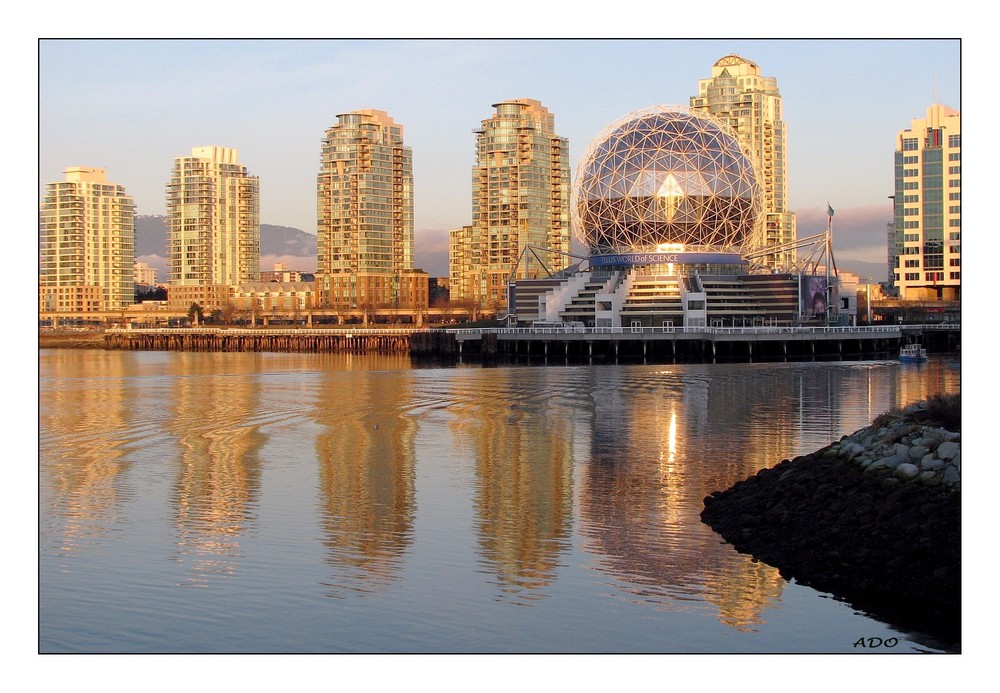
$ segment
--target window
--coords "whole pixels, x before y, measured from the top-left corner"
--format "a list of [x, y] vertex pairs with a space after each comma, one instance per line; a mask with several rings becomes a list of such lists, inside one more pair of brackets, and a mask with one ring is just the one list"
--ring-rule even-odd
[[948, 140], [948, 147], [961, 147], [961, 138], [960, 134], [956, 135], [949, 135]]
[[902, 151], [914, 151], [918, 149], [918, 138], [903, 138], [902, 143]]

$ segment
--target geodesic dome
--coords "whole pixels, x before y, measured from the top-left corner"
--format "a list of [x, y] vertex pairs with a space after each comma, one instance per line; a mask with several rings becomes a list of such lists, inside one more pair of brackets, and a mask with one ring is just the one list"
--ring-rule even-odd
[[577, 168], [571, 203], [572, 227], [579, 240], [592, 252], [648, 252], [663, 244], [684, 244], [686, 248], [734, 250], [749, 242], [762, 214], [762, 189], [752, 160], [740, 144], [732, 128], [720, 120], [677, 106], [657, 106], [628, 114], [613, 123], [592, 141]]

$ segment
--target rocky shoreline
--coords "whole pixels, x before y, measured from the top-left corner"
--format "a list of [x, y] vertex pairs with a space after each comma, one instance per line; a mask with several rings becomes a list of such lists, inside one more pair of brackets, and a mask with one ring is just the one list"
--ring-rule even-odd
[[784, 577], [828, 593], [904, 630], [914, 630], [948, 642], [952, 651], [961, 641], [961, 471], [960, 396], [934, 398], [879, 417], [870, 425], [812, 454], [781, 462], [723, 491], [717, 491], [706, 497], [701, 519], [738, 550], [777, 568]]

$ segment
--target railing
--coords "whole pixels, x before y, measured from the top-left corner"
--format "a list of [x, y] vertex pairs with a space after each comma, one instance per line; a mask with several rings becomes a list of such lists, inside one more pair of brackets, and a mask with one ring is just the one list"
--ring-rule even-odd
[[110, 327], [105, 330], [105, 334], [213, 334], [236, 335], [260, 335], [345, 336], [399, 335], [422, 331], [423, 328], [313, 328], [278, 328], [266, 327], [248, 328], [214, 327], [150, 328]]
[[[899, 333], [903, 327], [914, 329], [922, 326], [910, 325], [876, 325], [874, 326], [842, 326], [820, 327], [785, 326], [701, 327], [576, 327], [571, 326], [559, 327], [481, 328], [454, 328], [445, 330], [461, 337], [473, 337], [485, 334], [510, 335], [547, 335], [588, 334], [592, 335], [669, 334], [753, 335], [760, 334], [890, 334]], [[960, 325], [928, 325], [932, 329], [960, 329]]]

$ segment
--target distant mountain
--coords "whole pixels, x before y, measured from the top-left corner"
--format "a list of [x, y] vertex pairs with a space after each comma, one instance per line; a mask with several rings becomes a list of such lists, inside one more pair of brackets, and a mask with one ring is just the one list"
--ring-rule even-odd
[[[261, 256], [277, 256], [315, 257], [317, 252], [316, 236], [295, 228], [265, 224], [261, 224], [260, 252]], [[166, 257], [166, 217], [159, 215], [146, 215], [136, 217], [135, 257], [151, 256]]]

